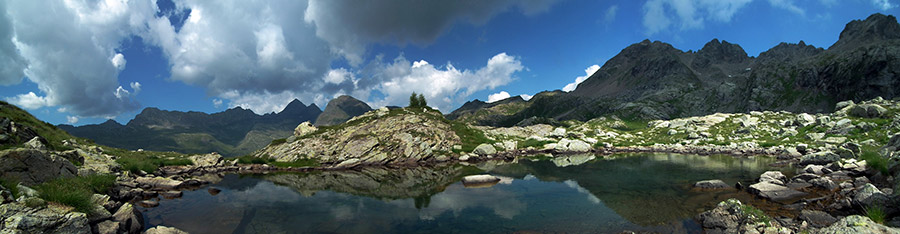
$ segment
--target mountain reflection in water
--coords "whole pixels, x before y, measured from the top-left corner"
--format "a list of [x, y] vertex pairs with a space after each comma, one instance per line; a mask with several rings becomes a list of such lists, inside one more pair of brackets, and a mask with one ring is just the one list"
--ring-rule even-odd
[[[761, 173], [770, 169], [771, 157], [735, 158], [728, 156], [708, 156], [653, 154], [630, 154], [612, 157], [596, 157], [592, 155], [575, 155], [537, 161], [522, 159], [514, 163], [491, 162], [469, 166], [460, 164], [402, 169], [374, 168], [346, 171], [320, 171], [308, 173], [282, 173], [267, 175], [226, 175], [222, 181], [210, 186], [223, 190], [214, 197], [204, 189], [186, 192], [181, 199], [162, 200], [159, 207], [146, 209], [145, 216], [148, 226], [173, 226], [192, 233], [285, 233], [310, 232], [355, 233], [514, 232], [518, 231], [559, 232], [620, 232], [624, 230], [668, 232], [698, 232], [698, 226], [691, 218], [722, 200], [733, 197], [749, 199], [749, 195], [736, 190], [702, 191], [692, 189], [691, 185], [698, 180], [719, 179], [731, 184], [741, 181], [752, 181]], [[482, 188], [465, 188], [460, 181], [463, 176], [484, 173], [508, 177], [494, 186]]]

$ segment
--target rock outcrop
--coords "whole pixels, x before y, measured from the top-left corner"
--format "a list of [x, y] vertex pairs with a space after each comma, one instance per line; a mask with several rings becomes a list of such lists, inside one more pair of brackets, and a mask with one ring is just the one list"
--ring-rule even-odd
[[738, 199], [731, 199], [721, 202], [713, 209], [700, 214], [697, 219], [699, 220], [705, 232], [713, 234], [720, 233], [790, 233], [787, 229], [782, 227], [776, 222], [761, 211], [751, 206], [743, 205]]
[[32, 208], [19, 203], [9, 203], [0, 205], [0, 233], [64, 233], [87, 234], [91, 233], [91, 229], [88, 223], [88, 218], [85, 213], [71, 212], [67, 209], [56, 205], [49, 205], [42, 207]]
[[876, 223], [869, 218], [857, 215], [850, 215], [839, 220], [833, 224], [816, 232], [822, 234], [835, 234], [858, 233], [881, 234], [896, 234], [900, 233], [900, 229], [892, 228]]
[[255, 157], [270, 158], [283, 162], [291, 162], [299, 160], [313, 160], [327, 167], [342, 168], [353, 167], [360, 165], [412, 164], [443, 156], [449, 156], [453, 146], [461, 144], [460, 139], [452, 129], [450, 124], [439, 112], [431, 110], [424, 111], [401, 108], [382, 113], [378, 111], [371, 111], [350, 120], [346, 123], [311, 134], [283, 144], [271, 145], [255, 153]]
[[52, 154], [48, 151], [32, 149], [19, 148], [17, 149], [11, 149], [0, 151], [0, 177], [9, 178], [13, 178], [25, 184], [30, 185], [38, 184], [61, 177], [72, 177], [78, 174], [78, 169], [69, 161], [62, 157]]

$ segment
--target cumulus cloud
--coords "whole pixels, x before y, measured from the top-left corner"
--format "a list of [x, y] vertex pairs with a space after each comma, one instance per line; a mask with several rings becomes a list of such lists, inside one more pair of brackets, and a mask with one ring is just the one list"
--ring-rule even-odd
[[681, 30], [703, 28], [705, 23], [710, 20], [721, 22], [729, 22], [736, 12], [753, 0], [650, 0], [645, 3], [642, 8], [643, 12], [643, 24], [646, 29], [646, 34], [651, 35], [667, 29], [671, 26], [675, 25]]
[[67, 116], [66, 119], [67, 119], [67, 123], [70, 124], [74, 124], [78, 122], [79, 120], [79, 118], [75, 116]]
[[[123, 112], [137, 109], [141, 106], [118, 84], [118, 74], [125, 66], [125, 57], [114, 50], [129, 36], [146, 28], [144, 22], [154, 14], [156, 6], [148, 1], [125, 1], [110, 0], [97, 2], [67, 1], [5, 1], [0, 24], [0, 52], [4, 55], [0, 62], [2, 66], [2, 83], [7, 85], [21, 83], [21, 76], [15, 75], [20, 72], [32, 82], [36, 83], [43, 96], [30, 92], [7, 99], [13, 102], [31, 108], [47, 106], [66, 106], [71, 113], [80, 116], [113, 116]], [[7, 67], [9, 63], [15, 64], [23, 61], [24, 71], [15, 65]], [[23, 60], [17, 60], [13, 53], [17, 53]], [[13, 50], [9, 46], [9, 40], [14, 46]]]
[[872, 4], [877, 8], [884, 11], [897, 7], [895, 6], [898, 6], [892, 3], [888, 0], [872, 0]]
[[394, 43], [403, 45], [408, 43], [427, 44], [431, 42], [449, 28], [455, 22], [466, 22], [479, 25], [484, 23], [495, 15], [513, 9], [519, 9], [524, 15], [531, 15], [547, 11], [556, 1], [546, 0], [516, 1], [511, 0], [482, 1], [478, 0], [444, 1], [396, 0], [374, 1], [332, 0], [311, 0], [305, 11], [304, 20], [316, 26], [315, 35], [329, 42], [332, 51], [343, 56], [352, 64], [361, 64], [366, 47], [369, 43]]
[[500, 91], [502, 92], [491, 94], [488, 97], [487, 103], [491, 103], [509, 98], [510, 97], [511, 97], [509, 93], [505, 91]]
[[600, 69], [600, 65], [594, 64], [585, 69], [585, 75], [576, 77], [575, 81], [572, 83], [567, 84], [567, 85], [562, 88], [562, 91], [566, 92], [570, 92], [576, 89], [578, 84], [582, 83], [584, 81], [592, 75], [598, 70]]
[[47, 99], [43, 97], [37, 95], [33, 92], [30, 92], [26, 94], [20, 94], [14, 97], [8, 98], [7, 97], [7, 101], [11, 103], [26, 109], [31, 109], [31, 110], [43, 107], [49, 105]]
[[376, 99], [372, 102], [375, 106], [398, 105], [405, 105], [411, 92], [422, 93], [428, 101], [429, 105], [442, 110], [451, 110], [452, 104], [465, 99], [475, 92], [495, 88], [509, 83], [514, 80], [514, 73], [521, 71], [525, 68], [517, 57], [511, 56], [503, 52], [490, 58], [485, 66], [476, 70], [458, 69], [449, 63], [443, 66], [436, 66], [423, 60], [412, 63], [401, 55], [389, 63], [383, 63], [376, 61], [368, 65], [362, 72], [371, 79], [360, 81], [360, 89], [367, 88], [383, 94], [383, 98]]
[[221, 108], [221, 107], [223, 103], [224, 102], [220, 99], [213, 99], [212, 101], [214, 108]]

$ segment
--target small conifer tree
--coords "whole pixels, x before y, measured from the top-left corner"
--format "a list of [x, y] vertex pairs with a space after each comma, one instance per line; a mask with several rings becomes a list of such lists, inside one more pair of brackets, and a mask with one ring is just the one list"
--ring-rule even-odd
[[427, 102], [422, 93], [418, 94], [417, 103], [419, 106], [417, 107], [428, 107]]
[[413, 92], [410, 97], [409, 100], [409, 107], [414, 107], [412, 108], [418, 107], [420, 106], [418, 97], [417, 96], [415, 92]]

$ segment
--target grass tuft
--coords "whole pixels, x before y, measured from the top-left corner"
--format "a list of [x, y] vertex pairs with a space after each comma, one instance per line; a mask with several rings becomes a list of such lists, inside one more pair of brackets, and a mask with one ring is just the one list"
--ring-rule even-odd
[[886, 214], [883, 208], [879, 206], [870, 206], [865, 208], [864, 207], [865, 215], [869, 218], [874, 222], [881, 224], [885, 224], [884, 223], [886, 216]]
[[859, 158], [866, 161], [866, 164], [870, 167], [876, 169], [884, 175], [888, 175], [888, 166], [889, 162], [888, 159], [883, 157], [875, 150], [870, 147], [864, 147], [861, 151]]
[[8, 178], [0, 177], [0, 185], [8, 190], [9, 190], [13, 197], [17, 197], [19, 192], [19, 191], [17, 186], [20, 182], [13, 178]]
[[115, 183], [116, 175], [92, 175], [88, 176], [61, 178], [38, 185], [36, 189], [40, 194], [40, 198], [50, 202], [53, 202], [73, 207], [76, 211], [90, 214], [93, 210], [93, 205], [91, 202], [91, 198], [94, 193], [105, 194]]
[[135, 173], [139, 171], [143, 171], [149, 173], [155, 172], [159, 167], [166, 166], [182, 166], [191, 165], [194, 163], [183, 154], [172, 152], [164, 152], [144, 151], [138, 152], [115, 148], [108, 148], [104, 147], [104, 152], [120, 157], [115, 161], [122, 165], [123, 169]]

